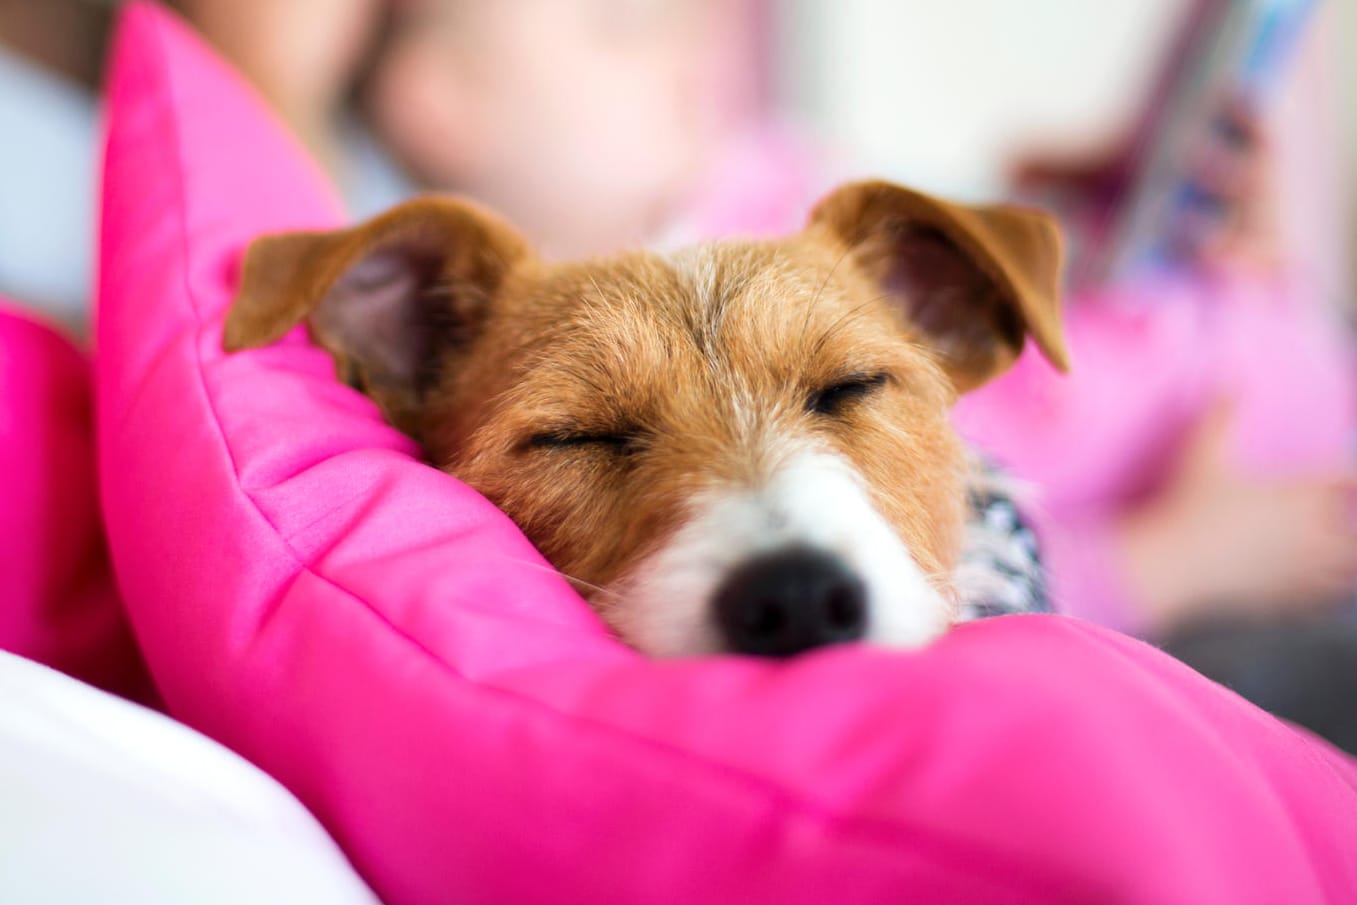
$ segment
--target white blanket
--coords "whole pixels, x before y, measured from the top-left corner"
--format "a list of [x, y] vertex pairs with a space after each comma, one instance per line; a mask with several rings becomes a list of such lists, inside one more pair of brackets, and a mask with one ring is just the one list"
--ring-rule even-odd
[[99, 691], [30, 661], [0, 652], [0, 903], [138, 903], [372, 903], [376, 900], [314, 817], [283, 787], [232, 752], [172, 720]]

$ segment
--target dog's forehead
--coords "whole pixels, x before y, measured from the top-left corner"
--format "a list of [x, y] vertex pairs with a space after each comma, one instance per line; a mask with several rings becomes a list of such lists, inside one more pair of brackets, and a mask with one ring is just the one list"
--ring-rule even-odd
[[661, 345], [666, 355], [698, 354], [712, 364], [732, 354], [746, 355], [757, 348], [771, 354], [796, 354], [798, 344], [823, 346], [826, 332], [838, 332], [844, 341], [897, 339], [897, 322], [882, 299], [842, 252], [817, 242], [786, 240], [769, 242], [722, 242], [690, 247], [668, 254], [642, 252], [552, 267], [539, 274], [531, 304], [542, 334], [539, 352], [556, 340], [566, 354], [577, 360], [584, 346], [606, 355], [612, 348]]

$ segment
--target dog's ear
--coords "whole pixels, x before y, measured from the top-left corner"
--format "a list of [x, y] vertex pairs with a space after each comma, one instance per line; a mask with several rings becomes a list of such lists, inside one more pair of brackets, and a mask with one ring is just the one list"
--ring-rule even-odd
[[1007, 369], [1021, 352], [1026, 336], [1031, 335], [1048, 360], [1063, 371], [1068, 364], [1060, 313], [1061, 239], [1055, 220], [1042, 212], [1011, 206], [967, 206], [951, 203], [884, 182], [865, 182], [846, 185], [819, 202], [811, 216], [811, 230], [826, 230], [901, 309], [909, 322], [937, 351], [958, 392], [971, 390]]
[[238, 294], [226, 319], [223, 346], [228, 353], [273, 342], [304, 320], [313, 340], [333, 355], [340, 378], [374, 398], [391, 422], [406, 429], [446, 356], [473, 339], [494, 293], [509, 270], [530, 255], [526, 242], [498, 218], [465, 202], [449, 198], [427, 197], [407, 202], [366, 223], [340, 231], [275, 235], [255, 240], [244, 257]]

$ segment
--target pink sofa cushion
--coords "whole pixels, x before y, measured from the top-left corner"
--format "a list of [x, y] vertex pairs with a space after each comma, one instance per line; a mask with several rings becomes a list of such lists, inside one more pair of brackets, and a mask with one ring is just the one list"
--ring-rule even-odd
[[919, 655], [845, 648], [780, 664], [729, 658], [652, 663], [619, 646], [501, 513], [454, 479], [418, 463], [411, 444], [383, 424], [372, 404], [334, 381], [330, 360], [296, 333], [274, 347], [227, 357], [220, 350], [221, 325], [243, 246], [259, 232], [338, 224], [341, 214], [321, 178], [238, 79], [165, 12], [138, 2], [125, 12], [112, 68], [103, 222], [98, 371], [99, 440], [111, 545], [139, 637], [172, 712], [262, 764], [310, 805], [386, 901], [929, 901], [1318, 902], [1357, 890], [1357, 770], [1339, 755], [1139, 643], [1069, 619], [1013, 617], [965, 627]]
[[56, 330], [0, 298], [0, 648], [50, 666], [105, 689], [144, 701], [149, 695], [145, 674], [128, 629], [110, 572], [96, 493], [90, 370], [84, 355]]

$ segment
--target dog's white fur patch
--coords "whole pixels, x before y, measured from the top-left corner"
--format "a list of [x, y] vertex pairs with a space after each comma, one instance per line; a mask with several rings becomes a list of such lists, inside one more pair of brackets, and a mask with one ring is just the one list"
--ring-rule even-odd
[[861, 477], [844, 457], [803, 446], [783, 456], [759, 486], [714, 488], [695, 501], [692, 516], [663, 547], [648, 557], [615, 585], [615, 599], [626, 602], [611, 613], [624, 637], [647, 653], [659, 656], [720, 651], [724, 648], [712, 614], [712, 598], [729, 574], [751, 558], [793, 546], [808, 546], [839, 556], [867, 589], [868, 625], [866, 640], [891, 646], [919, 646], [942, 634], [950, 620], [950, 608], [918, 567], [898, 535], [872, 505]]
[[714, 302], [717, 290], [717, 259], [710, 251], [710, 246], [699, 245], [676, 250], [667, 256], [670, 265], [679, 276], [688, 282], [701, 307], [706, 308]]

